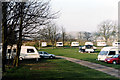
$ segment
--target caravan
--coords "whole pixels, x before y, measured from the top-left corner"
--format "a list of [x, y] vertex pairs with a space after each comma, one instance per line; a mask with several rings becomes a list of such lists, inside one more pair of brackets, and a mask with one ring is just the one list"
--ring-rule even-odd
[[97, 46], [107, 46], [106, 42], [97, 42]]
[[42, 42], [41, 45], [42, 47], [46, 47], [47, 46], [47, 42]]
[[57, 42], [56, 45], [58, 47], [62, 47], [63, 46], [63, 42]]
[[120, 48], [120, 42], [114, 42], [113, 41], [112, 46], [117, 47], [119, 46]]
[[78, 47], [79, 46], [79, 42], [72, 42], [71, 45], [73, 47]]
[[86, 41], [85, 46], [81, 47], [79, 47], [79, 52], [87, 52], [88, 53], [95, 52], [96, 48], [97, 49], [94, 45], [93, 47], [93, 43], [91, 42], [87, 42]]
[[119, 54], [120, 52], [120, 48], [116, 47], [104, 47], [104, 49], [103, 47], [98, 55], [98, 60], [103, 61], [107, 58], [109, 58], [115, 55], [115, 54]]
[[[35, 47], [31, 46], [21, 46], [20, 57], [19, 56], [20, 60], [27, 59], [36, 59], [40, 58], [39, 54]], [[12, 48], [9, 46], [8, 45], [7, 52], [7, 59], [9, 59], [10, 57], [10, 59], [15, 57], [16, 55], [16, 46], [13, 46]]]

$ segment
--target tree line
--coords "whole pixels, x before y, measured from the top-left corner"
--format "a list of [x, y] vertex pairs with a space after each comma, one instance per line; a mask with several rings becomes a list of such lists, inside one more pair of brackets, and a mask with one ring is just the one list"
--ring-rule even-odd
[[33, 0], [29, 1], [29, 0], [25, 2], [17, 2], [13, 1], [7, 2], [2, 2], [2, 18], [3, 16], [2, 21], [2, 71], [4, 72], [6, 71], [5, 68], [7, 61], [6, 63], [7, 46], [10, 45], [11, 47], [15, 44], [17, 45], [16, 54], [16, 55], [13, 60], [12, 63], [12, 67], [18, 67], [19, 65], [19, 60], [20, 52], [22, 44], [22, 40], [24, 40], [24, 38], [29, 37], [30, 37], [37, 34], [41, 27], [42, 26], [50, 24], [53, 21], [51, 20], [58, 18], [56, 17], [57, 11], [56, 13], [52, 13], [51, 10], [50, 5], [50, 1], [39, 0], [35, 1]]
[[114, 41], [118, 41], [118, 29], [117, 22], [112, 20], [106, 20], [102, 22], [97, 26], [97, 31], [93, 32], [81, 31], [75, 32], [77, 33], [73, 35], [74, 32], [67, 33], [65, 28], [64, 27], [60, 27], [58, 26], [54, 23], [46, 24], [48, 25], [43, 27], [43, 29], [42, 27], [38, 33], [37, 37], [34, 38], [41, 41], [51, 42], [53, 47], [54, 45], [55, 47], [55, 43], [59, 41], [62, 42], [63, 42], [63, 47], [65, 43], [65, 42], [69, 42], [70, 45], [72, 43], [70, 42], [76, 41], [80, 42], [80, 43], [84, 41], [84, 42], [87, 41], [97, 42], [99, 40], [107, 42], [111, 42], [112, 43]]

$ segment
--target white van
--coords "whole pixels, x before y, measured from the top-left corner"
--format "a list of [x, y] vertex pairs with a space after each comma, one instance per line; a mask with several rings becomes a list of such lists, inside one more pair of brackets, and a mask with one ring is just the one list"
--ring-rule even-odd
[[104, 47], [104, 49], [103, 47], [98, 55], [98, 60], [103, 61], [107, 58], [109, 58], [116, 54], [119, 54], [120, 52], [120, 48], [116, 47]]
[[[35, 59], [33, 58], [37, 59], [40, 58], [39, 54], [35, 47], [31, 46], [21, 46], [20, 58], [19, 56], [20, 60], [25, 59]], [[7, 50], [7, 57], [8, 59], [11, 58], [15, 57], [16, 53], [16, 46], [13, 46], [12, 49], [12, 51], [9, 45], [8, 47]]]
[[106, 42], [97, 42], [97, 46], [106, 46], [107, 45]]
[[72, 42], [71, 45], [73, 47], [78, 47], [79, 46], [79, 42]]

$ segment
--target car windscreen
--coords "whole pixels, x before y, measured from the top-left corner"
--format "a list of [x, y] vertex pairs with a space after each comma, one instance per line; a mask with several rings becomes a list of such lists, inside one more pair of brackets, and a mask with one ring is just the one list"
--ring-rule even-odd
[[101, 55], [107, 55], [108, 51], [102, 51], [98, 54]]
[[111, 58], [116, 58], [120, 55], [115, 55]]

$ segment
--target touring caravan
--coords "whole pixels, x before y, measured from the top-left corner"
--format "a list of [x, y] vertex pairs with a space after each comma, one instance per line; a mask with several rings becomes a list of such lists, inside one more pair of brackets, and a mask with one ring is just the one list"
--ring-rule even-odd
[[98, 55], [98, 60], [103, 61], [107, 58], [109, 58], [116, 54], [119, 54], [120, 52], [120, 48], [116, 47], [104, 47], [104, 49], [103, 47]]
[[102, 46], [100, 47], [105, 46], [107, 45], [106, 42], [97, 42], [97, 46]]
[[[35, 59], [33, 58], [37, 59], [40, 58], [39, 54], [35, 47], [31, 46], [21, 46], [20, 57], [19, 56], [20, 60], [25, 59]], [[16, 53], [16, 46], [13, 46], [12, 48], [9, 46], [8, 45], [7, 52], [7, 58], [9, 59], [10, 57], [10, 59], [15, 57]]]
[[41, 45], [42, 47], [46, 47], [47, 46], [47, 42], [42, 42]]
[[120, 42], [113, 42], [112, 45], [114, 47], [118, 47], [119, 46], [120, 48]]
[[63, 46], [63, 42], [57, 42], [56, 45], [58, 47], [62, 47]]
[[79, 52], [84, 52], [91, 53], [92, 52], [93, 53], [95, 51], [96, 47], [92, 45], [94, 44], [91, 42], [87, 42], [86, 41], [85, 46], [81, 47], [79, 47]]
[[78, 47], [79, 46], [79, 42], [72, 42], [71, 45], [73, 47]]

